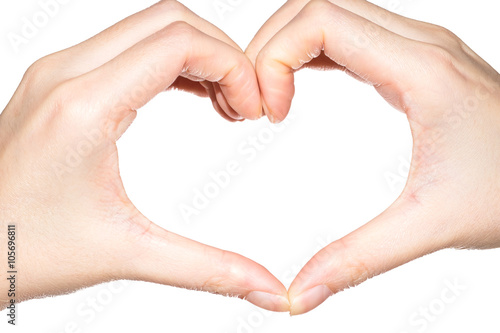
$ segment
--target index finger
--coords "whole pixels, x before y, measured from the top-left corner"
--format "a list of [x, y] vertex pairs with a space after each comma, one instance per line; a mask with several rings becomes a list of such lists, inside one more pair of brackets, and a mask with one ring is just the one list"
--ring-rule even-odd
[[[368, 1], [362, 0], [327, 0], [332, 4], [347, 10], [399, 35], [412, 39], [426, 42], [430, 41], [428, 30], [430, 25], [425, 23], [401, 16], [376, 5]], [[288, 0], [262, 27], [257, 33], [246, 49], [246, 54], [254, 64], [260, 50], [269, 42], [273, 36], [293, 19], [311, 0]]]
[[[364, 18], [326, 1], [315, 1], [311, 2], [286, 26], [273, 37], [260, 52], [256, 61], [256, 71], [260, 85], [264, 109], [272, 122], [279, 122], [285, 118], [289, 111], [294, 93], [294, 71], [324, 52], [331, 60], [380, 89], [387, 85], [392, 85], [392, 91], [401, 91], [405, 89], [404, 81], [407, 75], [403, 71], [407, 66], [411, 67], [416, 55], [412, 50], [417, 42], [391, 32]], [[394, 101], [395, 106], [400, 106], [400, 101]], [[314, 24], [311, 24], [311, 18], [314, 18]]]
[[140, 108], [157, 94], [165, 90], [183, 73], [213, 82], [218, 82], [229, 105], [244, 118], [251, 119], [258, 119], [261, 114], [261, 105], [260, 94], [254, 68], [244, 53], [225, 43], [201, 32], [184, 22], [175, 22], [132, 47], [102, 66], [73, 80], [76, 86], [92, 87], [91, 97], [84, 94], [83, 98], [99, 102], [97, 107], [104, 111], [111, 110], [121, 118], [123, 113]]

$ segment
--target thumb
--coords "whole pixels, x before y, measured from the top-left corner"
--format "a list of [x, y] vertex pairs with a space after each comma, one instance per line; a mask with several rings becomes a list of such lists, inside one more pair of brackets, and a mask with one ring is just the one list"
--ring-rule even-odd
[[398, 199], [393, 205], [380, 215], [365, 225], [348, 235], [330, 244], [315, 255], [303, 268], [292, 283], [289, 290], [290, 309], [291, 315], [297, 315], [305, 313], [315, 308], [332, 295], [345, 289], [359, 284], [372, 277], [380, 274], [427, 254], [434, 252], [445, 247], [445, 241], [441, 237], [442, 232], [435, 230], [439, 223], [424, 225], [424, 221], [437, 222], [438, 217], [430, 218], [429, 213], [419, 203], [406, 199]]
[[149, 221], [144, 232], [135, 233], [128, 247], [132, 252], [122, 266], [120, 277], [126, 279], [151, 282], [194, 290], [206, 291], [217, 294], [245, 299], [253, 304], [268, 310], [280, 312], [289, 311], [289, 305], [286, 288], [267, 269], [253, 261], [238, 254], [226, 251], [202, 244], [167, 231]]

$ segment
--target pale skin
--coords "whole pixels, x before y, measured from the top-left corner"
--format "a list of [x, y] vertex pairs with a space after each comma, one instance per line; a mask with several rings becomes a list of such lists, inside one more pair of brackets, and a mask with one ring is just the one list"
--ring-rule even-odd
[[[484, 249], [500, 247], [500, 78], [498, 73], [450, 32], [440, 27], [402, 17], [363, 1], [289, 0], [259, 31], [245, 53], [222, 32], [175, 1], [164, 1], [121, 22], [88, 41], [40, 60], [29, 69], [14, 96], [0, 117], [0, 222], [4, 230], [13, 220], [23, 232], [23, 246], [19, 247], [20, 300], [65, 293], [113, 279], [141, 280], [241, 297], [271, 311], [290, 311], [293, 316], [310, 311], [335, 293], [422, 256], [446, 248]], [[226, 120], [258, 119], [264, 112], [272, 122], [282, 121], [288, 113], [294, 93], [293, 72], [302, 67], [339, 69], [374, 87], [386, 101], [407, 115], [414, 141], [413, 156], [408, 182], [401, 196], [383, 213], [357, 230], [324, 248], [307, 263], [288, 290], [262, 266], [242, 256], [197, 243], [164, 230], [143, 216], [128, 199], [119, 176], [116, 141], [134, 119], [137, 110], [158, 93], [169, 88], [181, 88], [212, 99], [215, 108]], [[66, 170], [67, 147], [78, 147], [84, 137], [83, 133], [99, 133], [97, 143], [80, 162]], [[0, 296], [8, 289], [3, 276], [0, 282]], [[0, 233], [3, 244], [7, 235]]]
[[[128, 199], [119, 174], [116, 141], [134, 119], [137, 110], [157, 94], [169, 88], [177, 88], [212, 97], [216, 110], [227, 120], [254, 119], [261, 117], [261, 99], [254, 68], [241, 49], [216, 27], [198, 17], [176, 1], [163, 1], [125, 20], [96, 36], [76, 46], [41, 59], [28, 70], [15, 94], [0, 117], [0, 214], [1, 228], [7, 230], [7, 224], [15, 223], [22, 239], [18, 249], [17, 269], [19, 273], [16, 296], [19, 301], [51, 295], [58, 295], [107, 281], [120, 279], [139, 280], [245, 298], [250, 301], [269, 310], [285, 311], [289, 308], [286, 288], [262, 266], [240, 255], [204, 245], [164, 230], [143, 216]], [[1, 308], [5, 307], [7, 282], [2, 268], [0, 283]], [[76, 162], [68, 154], [69, 150], [80, 151], [81, 163]], [[0, 256], [6, 258], [6, 246], [1, 246]], [[1, 244], [6, 244], [6, 232], [1, 232]]]

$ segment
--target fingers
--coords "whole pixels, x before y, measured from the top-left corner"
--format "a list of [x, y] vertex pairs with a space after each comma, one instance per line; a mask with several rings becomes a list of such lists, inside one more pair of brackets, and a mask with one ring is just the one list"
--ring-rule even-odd
[[168, 232], [152, 223], [148, 231], [132, 245], [136, 254], [126, 263], [123, 275], [128, 279], [145, 281], [196, 290], [206, 291], [217, 294], [245, 299], [254, 304], [268, 310], [281, 312], [289, 311], [289, 306], [286, 288], [267, 270], [262, 266], [249, 259], [234, 253], [225, 251], [202, 244]]
[[226, 120], [230, 122], [240, 121], [244, 120], [227, 102], [218, 83], [210, 83], [198, 82], [182, 77], [178, 77], [174, 83], [168, 88], [189, 92], [199, 97], [210, 97], [213, 102], [214, 109]]
[[239, 120], [243, 119], [231, 106], [228, 102], [222, 90], [220, 85], [216, 83], [213, 83], [215, 96], [215, 100], [220, 107], [225, 111], [228, 116], [235, 120]]
[[[186, 78], [182, 77], [178, 77], [174, 83], [168, 89], [175, 89], [191, 93], [199, 97], [210, 97], [214, 108], [224, 119], [230, 122], [240, 121], [244, 120], [227, 102], [218, 84], [209, 82], [208, 83], [200, 82]], [[220, 103], [224, 104], [221, 108]], [[216, 95], [215, 90], [219, 93]]]
[[419, 41], [428, 42], [429, 40], [429, 35], [426, 30], [432, 25], [408, 18], [389, 11], [370, 2], [365, 0], [329, 0], [329, 2], [335, 5], [347, 10], [372, 22], [384, 28], [407, 38]]
[[259, 53], [262, 49], [276, 33], [289, 23], [301, 10], [310, 0], [302, 0], [300, 1], [288, 1], [275, 13], [269, 19], [259, 30], [254, 37], [248, 46], [245, 52], [255, 66], [256, 59]]
[[359, 229], [341, 239], [330, 244], [315, 255], [303, 268], [292, 283], [289, 289], [289, 296], [292, 315], [298, 315], [310, 311], [325, 301], [328, 297], [342, 290], [356, 285], [372, 277], [385, 272], [424, 255], [434, 252], [447, 246], [448, 240], [443, 238], [442, 226], [439, 220], [447, 217], [432, 214], [422, 205], [418, 203], [399, 200], [389, 208], [389, 209], [373, 220]]
[[[329, 2], [366, 19], [384, 28], [407, 38], [427, 42], [432, 38], [427, 31], [431, 25], [404, 17], [386, 10], [368, 1], [362, 0], [329, 0]], [[258, 32], [247, 48], [246, 53], [254, 64], [259, 52], [275, 34], [290, 22], [311, 0], [289, 0], [268, 20]], [[311, 22], [315, 19], [311, 17]]]
[[[58, 58], [70, 62], [64, 72], [59, 74], [61, 82], [68, 79], [84, 74], [95, 69], [109, 61], [137, 43], [166, 27], [170, 24], [178, 21], [185, 22], [197, 29], [241, 51], [238, 45], [223, 32], [215, 26], [198, 16], [176, 0], [163, 0], [150, 7], [123, 20], [93, 37], [60, 53]], [[215, 110], [224, 114], [224, 118], [230, 121], [240, 120], [241, 115], [234, 115], [232, 108], [218, 106], [218, 99], [213, 99]], [[179, 88], [199, 96], [204, 96], [208, 94], [200, 90], [199, 84], [187, 84], [183, 81], [174, 83], [174, 88], [179, 83]]]
[[217, 100], [215, 89], [215, 83], [207, 82], [203, 83], [203, 84], [206, 88], [210, 98], [212, 102], [212, 104], [217, 113], [224, 119], [230, 122], [234, 122], [238, 120], [235, 119], [230, 117], [222, 108], [219, 104]]
[[237, 44], [233, 41], [223, 32], [215, 26], [195, 14], [182, 4], [174, 0], [163, 0], [150, 7], [127, 18], [119, 22], [95, 36], [79, 44], [64, 51], [73, 64], [81, 74], [88, 72], [96, 68], [109, 61], [137, 43], [157, 32], [161, 30], [172, 23], [179, 21], [185, 22], [197, 29], [212, 37], [220, 40], [236, 49], [241, 50]]
[[[404, 70], [408, 67], [412, 66], [415, 55], [411, 53], [415, 42], [387, 30], [366, 19], [325, 1], [312, 1], [286, 26], [271, 39], [261, 51], [256, 61], [256, 69], [262, 95], [264, 109], [272, 122], [282, 121], [288, 113], [294, 93], [294, 81], [293, 72], [320, 55], [322, 51], [333, 61], [377, 87], [386, 86], [394, 87], [391, 91], [402, 92], [405, 88], [405, 77]], [[313, 16], [316, 24], [310, 24]]]
[[202, 97], [208, 97], [208, 93], [206, 88], [198, 82], [195, 82], [188, 79], [179, 76], [169, 88], [170, 89], [177, 89], [183, 91], [190, 92], [197, 96]]
[[233, 109], [225, 112], [230, 115], [232, 110], [242, 117], [249, 119], [256, 119], [260, 117], [261, 110], [260, 95], [254, 68], [246, 56], [241, 52], [219, 40], [206, 35], [183, 22], [176, 22], [140, 42], [97, 69], [76, 79], [78, 86], [92, 87], [92, 97], [87, 100], [99, 101], [98, 107], [105, 112], [110, 109], [119, 114], [140, 108], [157, 94], [166, 89], [182, 74], [217, 83], [227, 103]]

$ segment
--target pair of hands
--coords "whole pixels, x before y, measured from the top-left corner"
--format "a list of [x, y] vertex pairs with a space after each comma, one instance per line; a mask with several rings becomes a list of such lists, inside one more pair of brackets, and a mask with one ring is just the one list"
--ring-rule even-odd
[[[83, 43], [41, 59], [29, 68], [16, 92], [0, 118], [0, 222], [4, 231], [0, 236], [5, 245], [7, 224], [19, 224], [24, 239], [18, 250], [18, 269], [23, 278], [18, 281], [18, 301], [49, 295], [56, 295], [115, 279], [140, 280], [240, 297], [266, 309], [301, 314], [314, 308], [334, 293], [424, 255], [445, 248], [500, 248], [500, 78], [498, 73], [450, 32], [440, 27], [398, 16], [363, 0], [290, 0], [264, 25], [244, 53], [223, 31], [200, 18], [176, 1], [165, 0], [122, 21]], [[413, 158], [408, 182], [401, 196], [384, 212], [364, 226], [323, 249], [306, 264], [288, 290], [262, 266], [240, 255], [204, 245], [166, 231], [143, 216], [128, 199], [119, 175], [116, 142], [136, 116], [136, 110], [165, 89], [177, 88], [211, 98], [216, 112], [229, 121], [260, 118], [265, 113], [272, 122], [279, 122], [286, 117], [294, 94], [293, 73], [301, 67], [342, 70], [357, 79], [372, 85], [385, 100], [408, 117], [414, 140]], [[8, 290], [7, 282], [2, 278], [0, 290]]]

